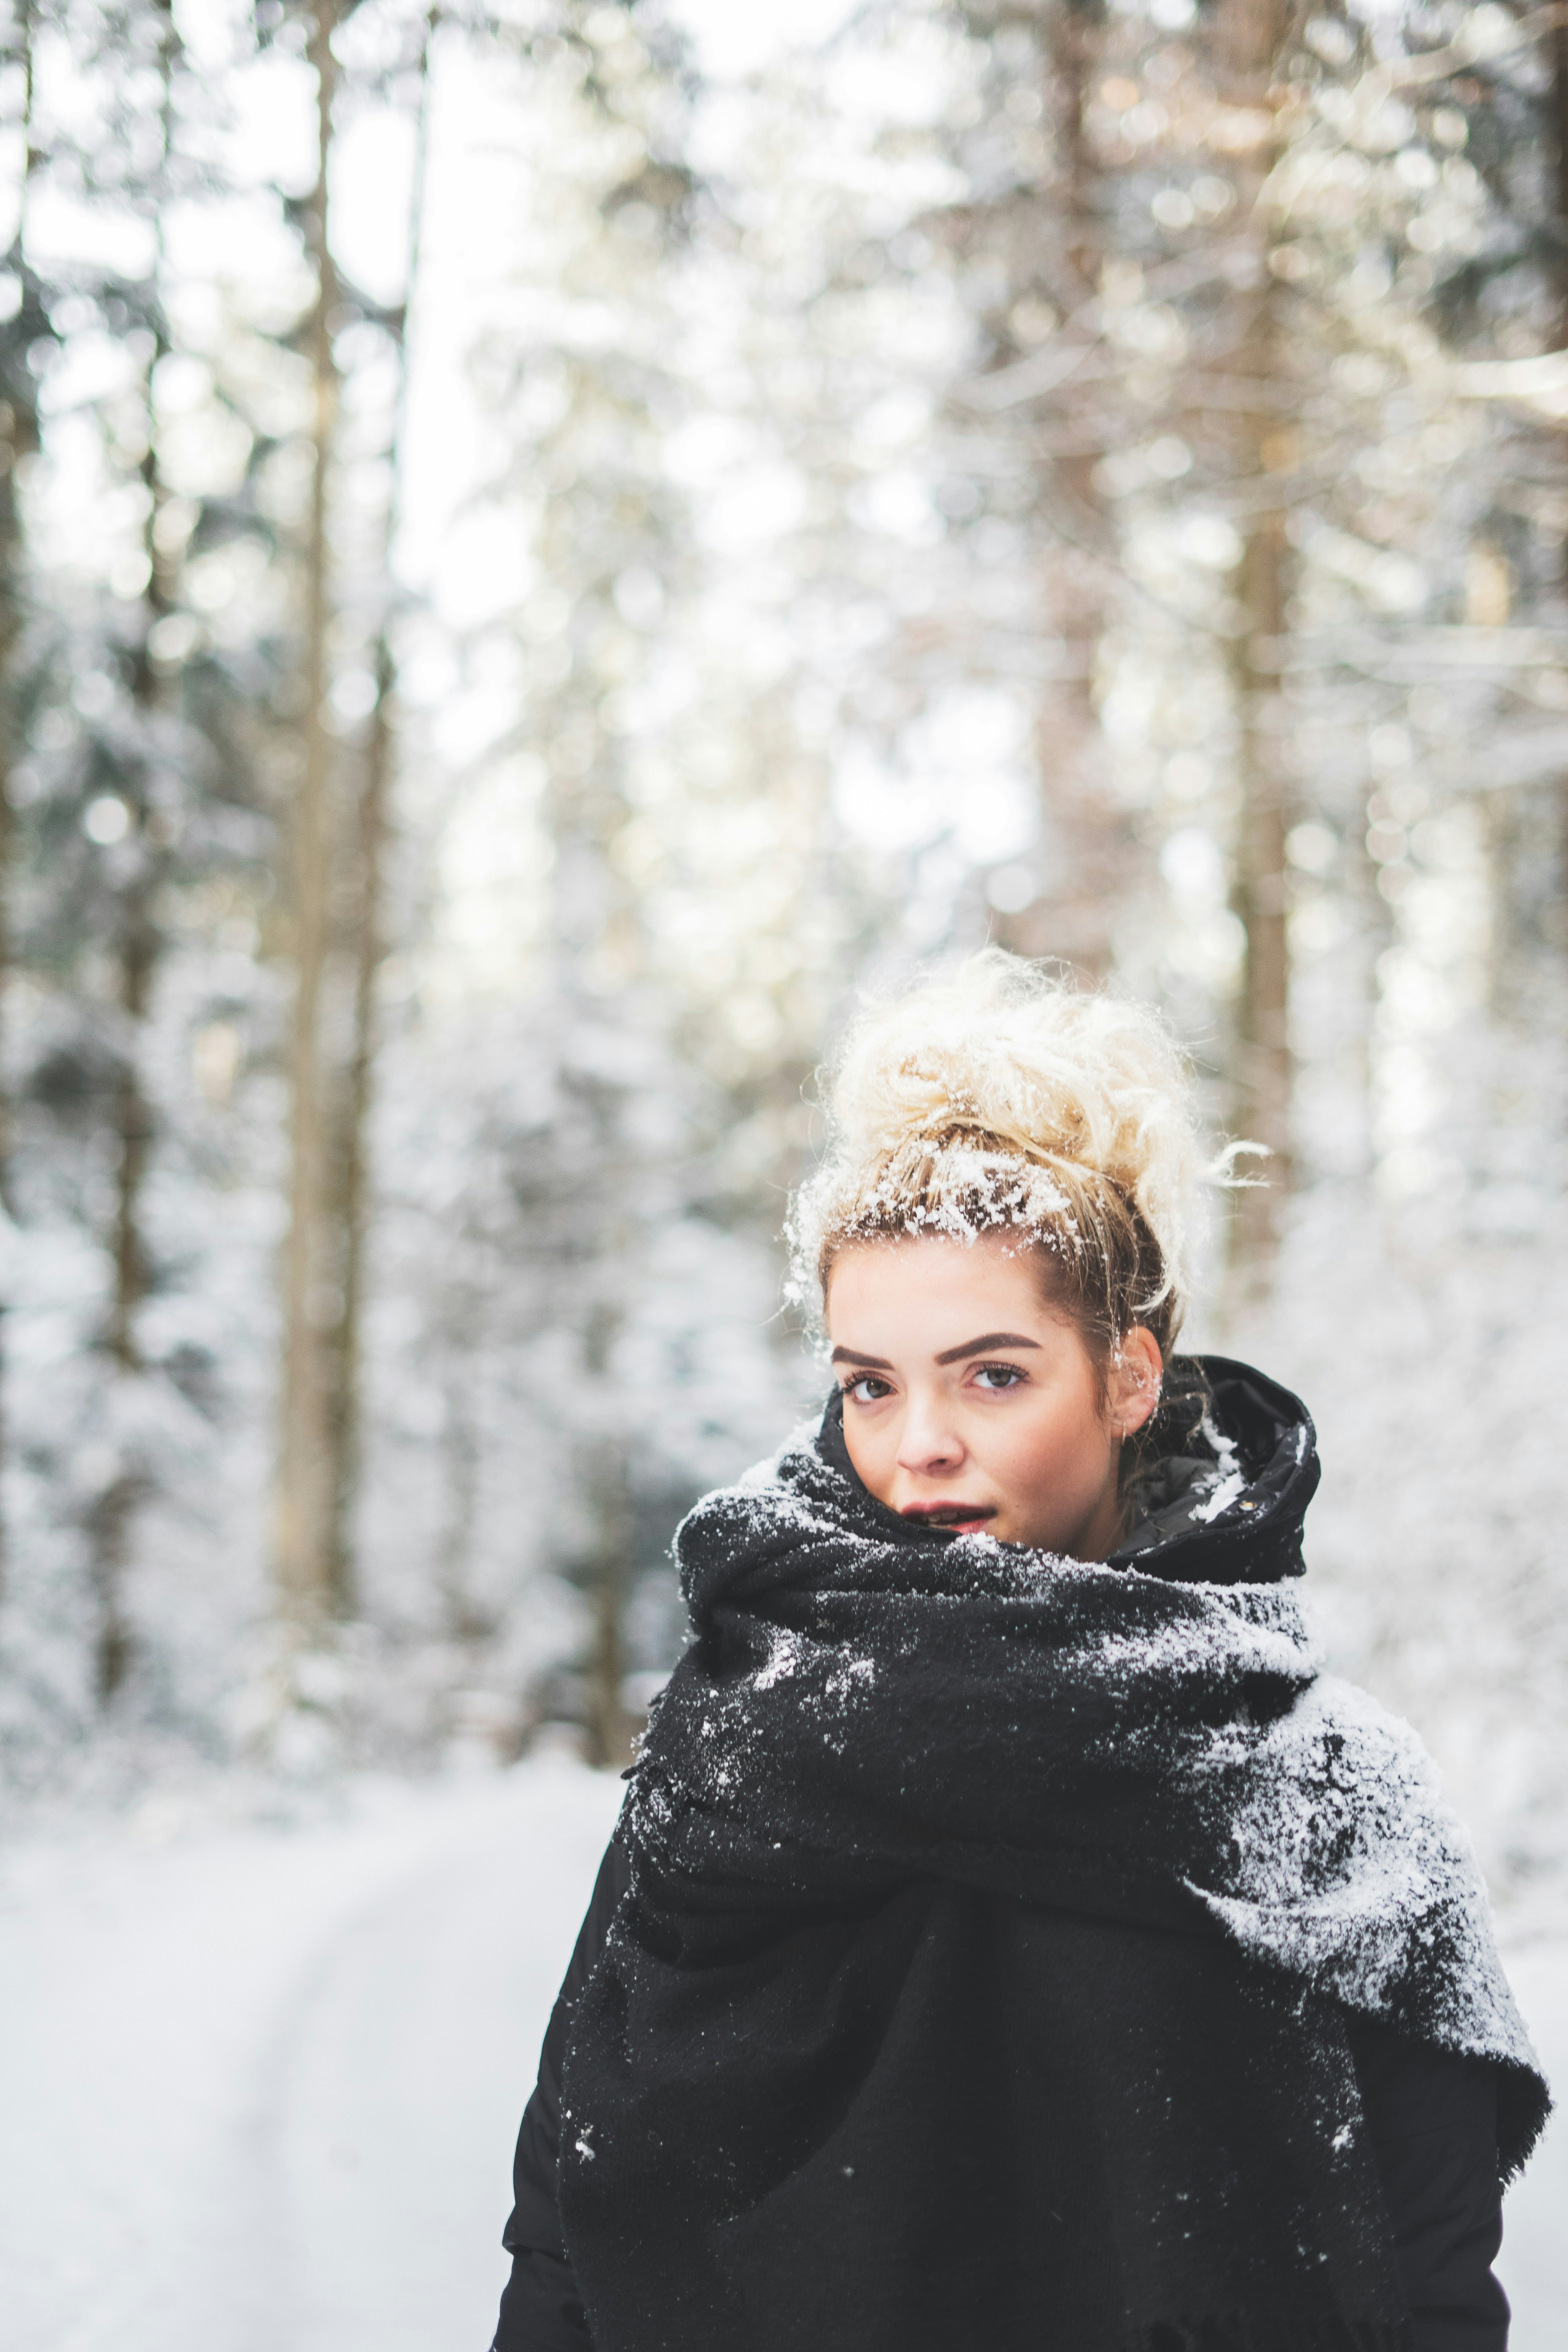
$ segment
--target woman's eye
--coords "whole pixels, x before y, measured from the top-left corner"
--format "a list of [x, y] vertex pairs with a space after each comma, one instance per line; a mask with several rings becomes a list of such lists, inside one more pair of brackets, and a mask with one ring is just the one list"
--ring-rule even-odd
[[1026, 1377], [1021, 1368], [1002, 1364], [978, 1366], [973, 1376], [978, 1385], [998, 1391], [1005, 1391], [1022, 1383]]
[[890, 1392], [889, 1384], [871, 1375], [864, 1375], [845, 1384], [845, 1394], [858, 1403], [869, 1403]]

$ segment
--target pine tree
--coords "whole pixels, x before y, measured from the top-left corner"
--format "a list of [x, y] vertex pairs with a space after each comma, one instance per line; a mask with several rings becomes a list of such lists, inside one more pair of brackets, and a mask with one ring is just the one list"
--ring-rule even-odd
[[[25, 0], [8, 24], [5, 54], [19, 89], [17, 121], [23, 160], [15, 232], [5, 263], [8, 315], [0, 331], [0, 1210], [8, 1224], [14, 1213], [12, 1180], [12, 1109], [5, 1048], [9, 1042], [5, 998], [14, 956], [10, 899], [15, 854], [12, 772], [17, 753], [13, 674], [26, 619], [25, 561], [17, 493], [17, 461], [36, 451], [38, 440], [36, 381], [26, 361], [29, 349], [47, 329], [36, 282], [30, 283], [26, 251], [27, 202], [37, 163], [33, 128], [33, 11]], [[4, 1596], [7, 1535], [4, 1486], [10, 1458], [10, 1424], [5, 1382], [8, 1351], [4, 1318], [10, 1301], [0, 1297], [0, 1596]]]
[[334, 593], [329, 526], [332, 454], [341, 392], [331, 330], [338, 296], [328, 206], [339, 68], [331, 44], [341, 18], [334, 0], [320, 0], [310, 19], [307, 56], [316, 80], [317, 182], [302, 210], [302, 229], [316, 287], [304, 336], [311, 375], [311, 488], [303, 543], [299, 688], [300, 763], [290, 822], [291, 955], [295, 986], [289, 1059], [290, 1147], [289, 1226], [283, 1258], [283, 1344], [274, 1540], [278, 1580], [285, 1613], [306, 1638], [315, 1635], [347, 1598], [333, 1589], [332, 1364], [328, 1340], [342, 1269], [333, 1244], [331, 1195], [330, 1085], [324, 1023], [329, 953], [329, 887], [335, 845], [335, 746], [329, 721]]
[[1106, 645], [1123, 601], [1118, 528], [1103, 489], [1101, 461], [1125, 415], [1120, 388], [1097, 351], [1102, 281], [1117, 267], [1109, 232], [1114, 201], [1090, 126], [1097, 77], [1110, 71], [1118, 45], [1098, 0], [1008, 0], [957, 12], [965, 38], [981, 52], [980, 109], [966, 109], [947, 137], [974, 194], [932, 220], [983, 331], [978, 368], [954, 389], [955, 460], [974, 463], [971, 509], [950, 527], [975, 543], [974, 594], [984, 594], [984, 538], [997, 532], [996, 511], [1022, 511], [1028, 531], [1008, 560], [1034, 590], [1028, 616], [1040, 639], [1014, 660], [1040, 681], [1035, 722], [1045, 842], [1031, 868], [996, 877], [997, 937], [1020, 952], [1062, 958], [1091, 976], [1106, 976], [1116, 960], [1118, 928], [1146, 887], [1143, 859], [1116, 782], [1100, 718]]
[[[169, 347], [157, 260], [146, 296], [145, 447], [138, 469], [144, 499], [145, 589], [126, 651], [129, 696], [141, 741], [142, 775], [129, 779], [126, 880], [118, 902], [117, 991], [123, 1034], [112, 1098], [110, 1125], [116, 1146], [111, 1295], [106, 1335], [107, 1350], [118, 1374], [132, 1381], [145, 1370], [136, 1322], [153, 1272], [141, 1213], [155, 1124], [142, 1071], [162, 940], [153, 907], [168, 877], [172, 810], [158, 803], [157, 764], [172, 747], [163, 710], [164, 689], [153, 656], [153, 631], [171, 608], [170, 566], [160, 527], [167, 493], [159, 470], [153, 387]], [[102, 1704], [111, 1701], [128, 1672], [132, 1641], [122, 1598], [136, 1503], [146, 1484], [145, 1467], [129, 1459], [98, 1499], [90, 1517], [91, 1571], [100, 1608], [96, 1685]], [[131, 17], [126, 32], [146, 31], [151, 88], [156, 92], [157, 150], [146, 198], [158, 262], [162, 257], [162, 215], [169, 181], [173, 95], [177, 44], [170, 7], [153, 0], [149, 16]]]
[[[55, 88], [47, 146], [32, 143], [29, 175], [140, 224], [145, 268], [113, 271], [96, 262], [55, 265], [54, 283], [40, 282], [24, 234], [16, 255], [28, 370], [41, 378], [39, 478], [46, 493], [62, 478], [58, 443], [73, 431], [71, 477], [97, 468], [104, 527], [96, 579], [58, 560], [47, 541], [23, 545], [27, 605], [11, 663], [16, 833], [10, 880], [15, 960], [26, 969], [31, 1015], [18, 1045], [23, 1069], [16, 1209], [45, 1260], [66, 1241], [95, 1266], [90, 1315], [67, 1395], [26, 1398], [30, 1497], [46, 1480], [44, 1526], [70, 1524], [86, 1590], [88, 1682], [100, 1706], [117, 1697], [139, 1650], [128, 1590], [143, 1509], [157, 1497], [169, 1504], [190, 1467], [182, 1448], [215, 1395], [203, 1352], [176, 1336], [168, 1304], [193, 1276], [187, 1241], [153, 1204], [188, 1171], [192, 1142], [169, 1066], [179, 1019], [162, 1001], [181, 987], [176, 950], [192, 904], [247, 860], [235, 836], [255, 815], [238, 699], [249, 688], [221, 658], [194, 655], [195, 631], [180, 605], [185, 557], [221, 520], [218, 502], [176, 495], [165, 470], [163, 386], [177, 352], [162, 236], [166, 206], [212, 184], [184, 144], [192, 80], [166, 8], [141, 1], [110, 16], [63, 16], [48, 55]], [[115, 341], [127, 367], [75, 416], [49, 409], [55, 369]], [[86, 130], [60, 131], [61, 100], [86, 97]], [[158, 1309], [163, 1330], [150, 1339], [148, 1309]]]
[[1246, 1272], [1266, 1273], [1279, 1237], [1279, 1205], [1292, 1168], [1290, 994], [1286, 840], [1289, 825], [1281, 667], [1287, 633], [1289, 546], [1285, 501], [1272, 492], [1291, 462], [1291, 435], [1285, 422], [1290, 384], [1280, 313], [1288, 292], [1268, 264], [1272, 224], [1266, 187], [1282, 152], [1275, 118], [1285, 95], [1279, 79], [1291, 16], [1279, 0], [1225, 0], [1213, 23], [1219, 96], [1234, 117], [1253, 113], [1259, 123], [1254, 143], [1236, 152], [1232, 165], [1237, 215], [1247, 228], [1246, 280], [1237, 292], [1242, 310], [1230, 365], [1239, 397], [1235, 422], [1237, 475], [1250, 493], [1237, 580], [1240, 614], [1234, 646], [1238, 814], [1231, 899], [1246, 938], [1236, 1024], [1236, 1129], [1269, 1154], [1265, 1181], [1249, 1184], [1239, 1194], [1234, 1242]]
[[333, 1156], [342, 1266], [341, 1308], [329, 1336], [332, 1362], [329, 1431], [331, 1471], [331, 1583], [341, 1612], [351, 1605], [355, 1591], [353, 1537], [363, 1446], [363, 1337], [368, 1237], [373, 1213], [369, 1142], [378, 1032], [376, 980], [386, 950], [386, 885], [396, 746], [397, 596], [394, 569], [400, 521], [409, 383], [409, 312], [417, 284], [428, 151], [431, 48], [439, 21], [434, 6], [423, 21], [408, 79], [413, 80], [414, 150], [402, 299], [394, 310], [381, 314], [363, 296], [357, 297], [361, 318], [373, 318], [390, 345], [395, 377], [386, 441], [388, 488], [384, 509], [374, 602], [377, 609], [366, 656], [371, 703], [361, 746], [349, 865], [352, 904], [346, 956], [353, 971], [350, 1036]]

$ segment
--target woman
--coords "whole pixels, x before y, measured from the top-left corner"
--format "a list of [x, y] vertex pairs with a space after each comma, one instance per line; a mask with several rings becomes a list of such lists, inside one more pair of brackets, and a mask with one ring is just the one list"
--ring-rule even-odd
[[658, 1703], [550, 2032], [520, 2139], [498, 2352], [1501, 2352], [1509, 2313], [1489, 2267], [1500, 2239], [1500, 2192], [1541, 2129], [1548, 2097], [1493, 1949], [1484, 1889], [1413, 1735], [1315, 1666], [1291, 1585], [1317, 1471], [1311, 1423], [1296, 1398], [1239, 1363], [1175, 1357], [1201, 1171], [1184, 1070], [1152, 1016], [994, 953], [863, 1018], [837, 1073], [829, 1157], [795, 1207], [796, 1281], [820, 1314], [837, 1382], [818, 1429], [689, 1515], [677, 1545], [694, 1639]]

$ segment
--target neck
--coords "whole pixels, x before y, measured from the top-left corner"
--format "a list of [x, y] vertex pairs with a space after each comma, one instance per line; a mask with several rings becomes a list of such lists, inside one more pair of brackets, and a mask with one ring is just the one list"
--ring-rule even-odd
[[1126, 1531], [1127, 1508], [1120, 1488], [1120, 1448], [1111, 1455], [1106, 1482], [1092, 1509], [1071, 1543], [1068, 1556], [1087, 1563], [1103, 1561]]

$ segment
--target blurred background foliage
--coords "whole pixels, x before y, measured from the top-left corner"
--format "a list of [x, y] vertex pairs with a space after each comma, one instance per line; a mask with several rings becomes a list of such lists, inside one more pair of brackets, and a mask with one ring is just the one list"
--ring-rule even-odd
[[1201, 1341], [1258, 1354], [1318, 1412], [1328, 1465], [1313, 1556], [1328, 1643], [1434, 1740], [1505, 1893], [1560, 1884], [1568, 1576], [1557, 1531], [1568, 805], [1568, 32], [1554, 7], [1204, 0], [816, 0], [782, 16], [691, 0], [11, 0], [3, 53], [0, 594], [4, 1037], [0, 1759], [13, 1792], [117, 1790], [153, 1773], [512, 1755], [556, 1724], [615, 1763], [681, 1638], [667, 1538], [693, 1495], [773, 1444], [821, 1383], [777, 1306], [782, 1208], [817, 1139], [811, 1075], [859, 990], [990, 939], [1158, 1000], [1194, 1053], [1214, 1130], [1269, 1145], [1271, 1175], [1216, 1234]]

